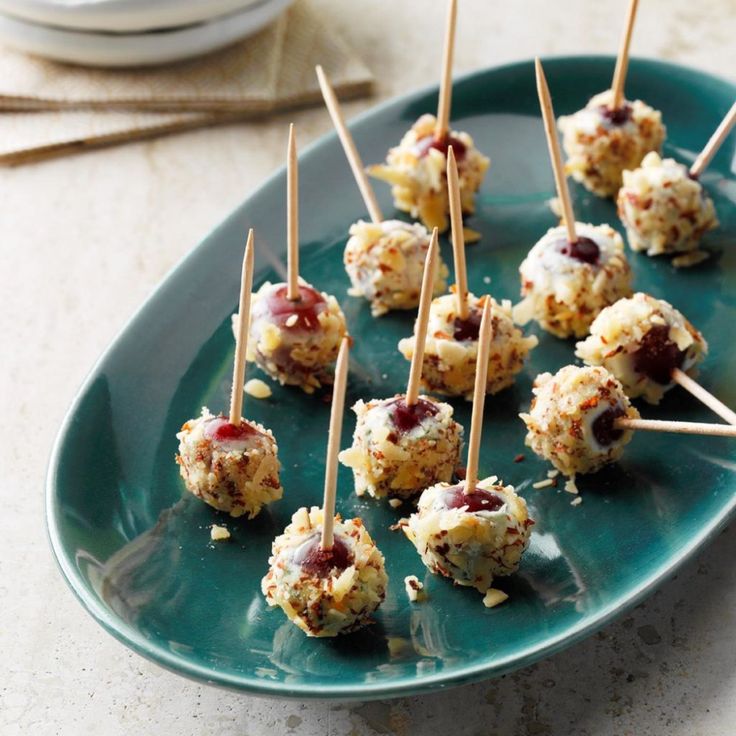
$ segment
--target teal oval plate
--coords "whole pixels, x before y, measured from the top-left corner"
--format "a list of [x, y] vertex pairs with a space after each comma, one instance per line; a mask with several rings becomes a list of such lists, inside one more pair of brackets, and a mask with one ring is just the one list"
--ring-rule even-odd
[[[283, 464], [284, 498], [251, 522], [224, 517], [184, 492], [175, 463], [176, 431], [205, 404], [216, 412], [227, 407], [233, 351], [229, 317], [236, 307], [241, 259], [247, 227], [255, 227], [259, 257], [255, 285], [273, 277], [285, 244], [285, 176], [282, 169], [179, 264], [136, 315], [93, 370], [68, 413], [52, 455], [47, 487], [49, 533], [62, 572], [84, 606], [107, 630], [137, 652], [181, 674], [223, 686], [282, 697], [364, 699], [415, 693], [495, 676], [555, 652], [597, 629], [650, 592], [726, 524], [736, 502], [736, 445], [722, 438], [636, 435], [619, 465], [580, 481], [583, 504], [572, 508], [570, 495], [558, 489], [533, 490], [532, 483], [546, 477], [547, 466], [523, 447], [524, 427], [516, 414], [528, 406], [533, 376], [573, 361], [573, 344], [538, 332], [541, 341], [514, 387], [488, 400], [480, 470], [514, 484], [528, 501], [537, 527], [518, 574], [496, 583], [511, 596], [503, 606], [486, 610], [479, 594], [428, 574], [404, 535], [389, 530], [403, 511], [355, 497], [349, 471], [340, 468], [338, 509], [345, 517], [361, 516], [386, 557], [391, 584], [374, 626], [335, 640], [308, 639], [277, 610], [268, 609], [259, 590], [272, 542], [298, 506], [320, 504], [329, 407], [322, 399], [276, 386], [269, 400], [246, 399], [246, 415], [273, 428]], [[517, 300], [518, 266], [526, 252], [555, 220], [547, 204], [554, 191], [530, 61], [474, 74], [456, 81], [453, 108], [455, 126], [470, 132], [493, 162], [470, 224], [484, 235], [467, 253], [471, 290]], [[395, 346], [412, 329], [412, 313], [394, 313], [374, 321], [366, 302], [348, 296], [341, 256], [349, 226], [365, 212], [336, 137], [330, 134], [304, 152], [300, 164], [302, 265], [303, 277], [339, 298], [355, 338], [347, 400], [388, 396], [403, 389], [409, 370]], [[704, 332], [712, 347], [701, 374], [702, 382], [731, 405], [736, 405], [736, 358], [731, 330], [736, 322], [736, 181], [733, 177], [734, 137], [729, 138], [702, 180], [715, 200], [722, 227], [705, 238], [713, 257], [695, 269], [677, 271], [669, 262], [631, 253], [636, 288], [670, 299]], [[627, 92], [662, 110], [668, 129], [666, 153], [690, 162], [736, 97], [734, 85], [704, 74], [661, 62], [632, 60]], [[420, 114], [435, 109], [437, 92], [433, 88], [388, 103], [358, 119], [352, 127], [366, 162], [378, 162]], [[558, 115], [574, 111], [610, 83], [613, 58], [578, 57], [549, 60], [546, 68]], [[658, 408], [641, 407], [645, 416], [711, 421], [710, 413], [678, 388]], [[613, 205], [573, 188], [578, 219], [619, 225]], [[402, 581], [410, 573], [425, 581], [429, 601], [410, 605]], [[209, 541], [209, 526], [225, 522], [233, 539], [216, 545]], [[394, 215], [387, 186], [375, 185], [385, 212]], [[469, 428], [470, 405], [456, 401], [457, 419]], [[342, 446], [349, 444], [355, 417], [347, 411]], [[450, 262], [449, 244], [443, 239], [443, 256]]]

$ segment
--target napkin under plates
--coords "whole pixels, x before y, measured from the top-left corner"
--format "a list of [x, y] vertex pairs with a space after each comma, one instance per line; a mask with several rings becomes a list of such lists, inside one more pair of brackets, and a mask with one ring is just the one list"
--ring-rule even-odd
[[354, 97], [370, 93], [374, 81], [370, 71], [331, 28], [304, 0], [299, 1], [272, 26], [229, 48], [198, 59], [157, 68], [118, 70], [88, 69], [45, 60], [0, 48], [0, 164], [19, 164], [99, 146], [264, 115], [322, 100], [313, 67], [323, 65], [341, 98]]

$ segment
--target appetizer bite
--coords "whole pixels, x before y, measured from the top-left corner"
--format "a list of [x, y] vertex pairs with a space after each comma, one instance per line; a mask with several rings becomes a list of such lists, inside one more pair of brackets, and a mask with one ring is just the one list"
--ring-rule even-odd
[[[278, 448], [272, 432], [259, 423], [247, 421], [241, 417], [247, 341], [247, 319], [237, 331], [230, 410], [229, 417], [223, 415], [213, 416], [205, 406], [200, 417], [188, 420], [177, 435], [179, 446], [176, 460], [187, 489], [213, 507], [234, 517], [245, 515], [253, 519], [265, 505], [281, 498], [283, 491], [279, 478]], [[239, 310], [243, 315], [249, 315], [253, 268], [253, 230], [250, 229], [243, 264]]]
[[677, 310], [667, 302], [642, 293], [636, 293], [630, 298], [622, 299], [602, 311], [591, 325], [590, 336], [576, 345], [576, 355], [589, 365], [602, 366], [617, 378], [629, 398], [641, 397], [650, 404], [658, 404], [665, 393], [676, 384], [673, 374], [678, 370], [692, 376], [697, 375], [697, 367], [707, 353], [707, 344], [701, 333]]
[[418, 316], [415, 324], [416, 350], [413, 355], [406, 395], [399, 394], [388, 399], [359, 400], [353, 408], [357, 417], [352, 447], [339, 454], [340, 461], [354, 471], [356, 493], [360, 496], [366, 493], [376, 498], [391, 497], [410, 498], [436, 482], [449, 481], [458, 465], [462, 446], [463, 428], [454, 420], [452, 407], [429, 396], [419, 395], [419, 387], [432, 291], [438, 260], [438, 233], [435, 227], [426, 260]]
[[659, 153], [667, 131], [661, 121], [661, 113], [639, 100], [629, 101], [624, 98], [623, 91], [627, 68], [630, 40], [638, 0], [631, 0], [626, 27], [614, 74], [612, 88], [593, 97], [581, 111], [559, 118], [559, 128], [563, 135], [563, 145], [568, 157], [565, 171], [591, 192], [602, 197], [614, 196], [621, 187], [623, 170], [636, 168], [648, 152], [655, 151]]
[[[265, 283], [253, 296], [247, 359], [255, 363], [272, 378], [281, 384], [298, 386], [308, 393], [312, 393], [323, 385], [332, 383], [332, 369], [342, 340], [347, 334], [346, 319], [335, 297], [319, 291], [299, 277], [298, 244], [298, 175], [294, 125], [290, 126], [287, 169], [288, 179], [288, 279], [286, 283]], [[238, 315], [233, 315], [233, 329], [237, 328]]]
[[[485, 300], [489, 300], [493, 329], [487, 376], [487, 392], [494, 394], [513, 384], [516, 375], [520, 372], [529, 353], [538, 343], [536, 336], [525, 336], [514, 323], [510, 301], [497, 302], [489, 296], [479, 298], [468, 291], [464, 241], [457, 172], [453, 149], [448, 150], [448, 168], [447, 175], [450, 194], [453, 246], [456, 284], [454, 293], [438, 297], [430, 304], [420, 383], [425, 390], [449, 396], [463, 396], [470, 401], [474, 389], [480, 321]], [[420, 337], [416, 334], [399, 342], [399, 350], [407, 360], [413, 360]]]
[[617, 199], [618, 214], [625, 228], [632, 251], [644, 251], [650, 256], [691, 252], [696, 251], [704, 234], [718, 226], [714, 205], [698, 179], [736, 122], [736, 102], [734, 104], [690, 169], [671, 158], [662, 159], [655, 151], [647, 154], [639, 168], [623, 171], [623, 185], [619, 191]]
[[488, 594], [495, 577], [509, 575], [517, 569], [522, 555], [528, 545], [533, 521], [529, 518], [526, 504], [511, 486], [506, 486], [494, 476], [478, 480], [478, 466], [487, 370], [492, 324], [490, 300], [485, 299], [482, 315], [466, 479], [456, 484], [438, 483], [424, 490], [419, 500], [417, 511], [402, 523], [402, 530], [417, 550], [422, 560], [430, 571], [450, 578], [458, 585], [473, 587], [485, 594], [490, 606], [494, 596]]
[[639, 412], [632, 405], [619, 381], [605, 369], [598, 367], [581, 367], [571, 365], [561, 368], [555, 375], [546, 372], [535, 378], [530, 412], [519, 414], [527, 427], [526, 444], [538, 455], [548, 460], [564, 475], [573, 477], [578, 473], [592, 473], [620, 458], [633, 433], [616, 427], [615, 420], [620, 417], [639, 418]]
[[429, 228], [437, 227], [443, 233], [448, 227], [449, 200], [445, 176], [448, 146], [454, 147], [458, 163], [461, 204], [463, 213], [472, 214], [475, 210], [475, 197], [491, 161], [477, 149], [471, 136], [465, 132], [451, 130], [449, 121], [452, 89], [452, 63], [457, 7], [457, 0], [450, 0], [443, 58], [443, 72], [441, 82], [437, 117], [430, 114], [422, 115], [405, 135], [397, 146], [390, 149], [385, 164], [372, 166], [367, 170], [370, 174], [391, 184], [395, 207], [417, 217]]
[[605, 308], [618, 300], [631, 294], [631, 269], [624, 252], [624, 244], [621, 236], [608, 225], [597, 225], [574, 222], [574, 235], [570, 235], [566, 225], [552, 228], [535, 244], [519, 267], [522, 301], [514, 307], [513, 316], [518, 323], [523, 325], [534, 319], [545, 330], [560, 338], [581, 337], [587, 334], [593, 320]]
[[[430, 235], [424, 226], [418, 223], [411, 224], [396, 220], [369, 222], [361, 220], [350, 227], [350, 237], [346, 245], [344, 261], [352, 286], [349, 292], [351, 296], [362, 296], [370, 301], [373, 316], [381, 316], [391, 310], [403, 310], [417, 308], [424, 262], [429, 244]], [[440, 259], [432, 290], [434, 294], [440, 294], [447, 288], [448, 268]]]
[[536, 454], [552, 463], [560, 472], [572, 479], [565, 489], [577, 494], [574, 479], [577, 474], [594, 473], [606, 465], [618, 461], [631, 438], [633, 430], [653, 431], [736, 437], [736, 426], [690, 422], [648, 420], [640, 419], [638, 410], [633, 407], [620, 382], [606, 369], [600, 366], [582, 367], [571, 365], [561, 368], [555, 375], [548, 373], [539, 374], [534, 383], [530, 412], [519, 414], [527, 427], [526, 443]]
[[359, 518], [343, 520], [335, 512], [337, 466], [348, 365], [349, 340], [345, 337], [341, 344], [336, 368], [328, 445], [323, 508], [300, 508], [293, 514], [291, 522], [273, 544], [268, 571], [262, 581], [262, 591], [269, 605], [280, 607], [291, 621], [310, 637], [330, 637], [349, 632], [370, 623], [372, 615], [384, 599], [388, 580], [382, 555]]
[[[345, 247], [344, 264], [352, 285], [349, 294], [364, 297], [370, 302], [373, 316], [379, 317], [391, 310], [404, 310], [418, 307], [424, 263], [429, 246], [430, 234], [424, 226], [417, 223], [411, 224], [396, 220], [384, 220], [353, 139], [346, 125], [338, 100], [322, 68], [318, 65], [316, 69], [324, 100], [369, 213], [371, 222], [360, 220], [350, 227], [350, 237]], [[448, 271], [440, 256], [432, 293], [439, 294], [445, 290]]]
[[608, 226], [577, 223], [574, 218], [568, 185], [563, 170], [559, 145], [554, 129], [554, 114], [548, 87], [541, 63], [537, 58], [536, 65], [537, 85], [553, 171], [559, 198], [562, 205], [564, 225], [551, 229], [536, 243], [520, 266], [522, 301], [514, 307], [513, 316], [522, 325], [533, 319], [544, 329], [561, 338], [587, 335], [590, 324], [601, 310], [621, 298], [631, 294], [631, 270], [624, 252], [624, 244], [621, 236]]

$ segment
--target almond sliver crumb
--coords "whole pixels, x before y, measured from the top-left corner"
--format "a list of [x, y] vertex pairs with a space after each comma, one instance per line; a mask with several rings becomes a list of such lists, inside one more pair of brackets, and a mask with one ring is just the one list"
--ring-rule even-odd
[[507, 600], [509, 595], [499, 589], [489, 588], [486, 593], [483, 599], [483, 603], [486, 607], [491, 608], [500, 604]]
[[272, 394], [271, 388], [263, 381], [256, 378], [248, 380], [245, 384], [244, 389], [246, 393], [254, 398], [263, 399], [270, 397]]
[[541, 489], [555, 485], [554, 484], [554, 479], [548, 478], [534, 483], [533, 482], [532, 487], [536, 489]]
[[212, 541], [224, 541], [230, 539], [231, 536], [230, 533], [226, 527], [217, 525], [212, 525], [210, 532], [210, 537]]
[[405, 589], [408, 597], [411, 602], [421, 602], [427, 598], [423, 583], [420, 582], [417, 577], [413, 575], [410, 575], [404, 578]]

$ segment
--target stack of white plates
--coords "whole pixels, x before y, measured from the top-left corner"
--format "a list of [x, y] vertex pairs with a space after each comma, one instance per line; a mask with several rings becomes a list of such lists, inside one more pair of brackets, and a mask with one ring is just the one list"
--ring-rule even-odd
[[152, 65], [189, 58], [216, 50], [255, 33], [273, 20], [295, 0], [0, 0], [0, 41], [20, 50], [61, 61], [94, 66], [129, 66]]

